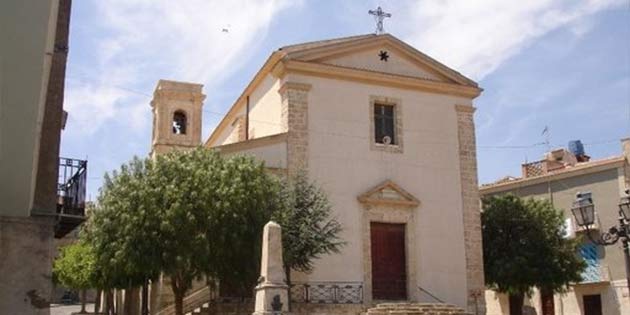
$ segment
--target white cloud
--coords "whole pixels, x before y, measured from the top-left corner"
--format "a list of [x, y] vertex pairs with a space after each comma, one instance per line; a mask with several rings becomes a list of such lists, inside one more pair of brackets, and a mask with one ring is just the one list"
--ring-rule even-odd
[[504, 62], [529, 45], [534, 40], [549, 32], [565, 26], [570, 26], [576, 35], [582, 35], [589, 23], [583, 18], [605, 9], [625, 3], [621, 0], [539, 0], [517, 1], [495, 0], [454, 0], [448, 1], [434, 0], [411, 1], [408, 10], [399, 12], [403, 21], [395, 23], [404, 27], [403, 39], [444, 63], [476, 80], [480, 80], [495, 70]]
[[168, 0], [110, 0], [94, 2], [97, 20], [101, 20], [100, 30], [93, 32], [101, 37], [95, 41], [96, 59], [89, 64], [82, 64], [80, 69], [70, 67], [69, 78], [77, 81], [68, 85], [66, 107], [81, 129], [92, 132], [114, 117], [128, 120], [131, 127], [145, 128], [148, 118], [148, 100], [139, 102], [138, 97], [146, 98], [133, 90], [139, 90], [148, 95], [155, 84], [160, 78], [205, 83], [207, 91], [211, 89], [239, 68], [256, 49], [264, 37], [274, 15], [297, 3], [286, 0], [249, 1], [245, 0], [216, 1], [202, 0], [174, 1]]

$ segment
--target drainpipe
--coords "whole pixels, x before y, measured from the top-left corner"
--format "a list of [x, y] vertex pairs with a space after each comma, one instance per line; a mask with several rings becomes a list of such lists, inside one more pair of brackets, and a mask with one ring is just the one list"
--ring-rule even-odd
[[245, 123], [245, 140], [249, 140], [249, 121], [250, 103], [250, 97], [251, 96], [247, 95], [246, 100], [246, 104]]

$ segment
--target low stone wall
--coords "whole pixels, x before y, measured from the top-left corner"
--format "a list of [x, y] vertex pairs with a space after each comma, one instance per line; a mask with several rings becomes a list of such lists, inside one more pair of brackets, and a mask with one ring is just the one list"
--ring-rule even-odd
[[[363, 313], [368, 309], [364, 305], [350, 304], [322, 304], [292, 303], [290, 315], [358, 315]], [[203, 310], [200, 314], [207, 315], [251, 315], [254, 310], [254, 305], [252, 301], [241, 303], [215, 303], [211, 304]]]

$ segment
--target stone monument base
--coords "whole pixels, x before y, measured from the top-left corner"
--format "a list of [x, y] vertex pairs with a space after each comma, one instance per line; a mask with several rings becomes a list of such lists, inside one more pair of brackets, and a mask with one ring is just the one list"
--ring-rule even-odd
[[[284, 284], [263, 283], [257, 286], [255, 290], [255, 311], [252, 315], [268, 315], [287, 314], [286, 312], [288, 297], [288, 286]], [[273, 305], [276, 299], [279, 304], [279, 311], [270, 310], [269, 306]], [[265, 303], [272, 303], [269, 305], [265, 305]]]

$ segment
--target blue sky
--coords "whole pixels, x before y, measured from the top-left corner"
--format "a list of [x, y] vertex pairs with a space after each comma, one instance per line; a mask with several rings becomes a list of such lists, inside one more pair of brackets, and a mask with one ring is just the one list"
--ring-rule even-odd
[[486, 90], [475, 100], [480, 184], [508, 175], [520, 175], [521, 162], [539, 159], [546, 149], [541, 131], [548, 125], [550, 132], [550, 145], [564, 147], [569, 140], [580, 139], [586, 144], [587, 154], [599, 158], [620, 154], [619, 138], [630, 136], [630, 0], [535, 0], [516, 2], [500, 0], [304, 1], [274, 0], [238, 0], [226, 1], [204, 0], [172, 1], [150, 0], [73, 1], [65, 107], [70, 116], [62, 137], [62, 156], [89, 159], [89, 195], [95, 199], [104, 172], [112, 170], [135, 155], [146, 156], [150, 150], [151, 116], [149, 104], [156, 82], [161, 78], [204, 83], [205, 95], [203, 139], [205, 139], [271, 52], [281, 46], [308, 41], [374, 32], [374, 21], [366, 12], [380, 5], [394, 16], [385, 22], [386, 31], [475, 80]]

